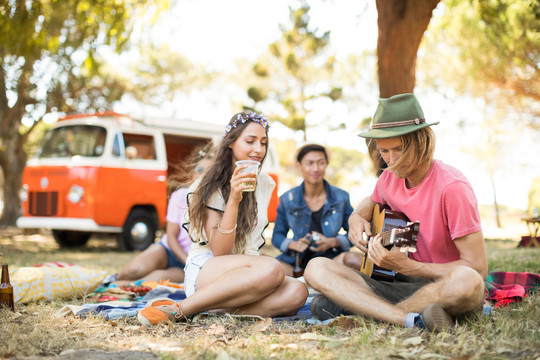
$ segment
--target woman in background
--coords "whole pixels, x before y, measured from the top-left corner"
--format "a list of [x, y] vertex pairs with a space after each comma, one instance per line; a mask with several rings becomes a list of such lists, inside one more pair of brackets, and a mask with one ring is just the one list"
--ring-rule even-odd
[[114, 283], [118, 285], [127, 285], [137, 280], [158, 282], [164, 280], [180, 283], [184, 281], [184, 268], [191, 243], [187, 231], [181, 227], [187, 207], [187, 194], [188, 186], [200, 176], [210, 161], [210, 157], [204, 157], [208, 151], [197, 148], [183, 166], [179, 166], [170, 180], [178, 189], [171, 194], [168, 205], [166, 220], [166, 232], [158, 243], [153, 244], [135, 257], [124, 266], [118, 274]]

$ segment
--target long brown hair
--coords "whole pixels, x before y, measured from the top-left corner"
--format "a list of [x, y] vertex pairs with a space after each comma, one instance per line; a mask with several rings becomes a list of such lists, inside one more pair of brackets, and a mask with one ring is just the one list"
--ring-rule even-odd
[[[230, 180], [234, 170], [233, 159], [233, 153], [231, 147], [250, 123], [255, 122], [262, 125], [268, 134], [268, 124], [260, 122], [259, 117], [254, 118], [252, 113], [246, 113], [242, 112], [233, 116], [229, 122], [225, 135], [214, 151], [214, 158], [202, 177], [197, 189], [189, 196], [189, 231], [191, 240], [195, 242], [200, 241], [207, 218], [207, 205], [211, 196], [219, 190], [226, 204], [230, 193]], [[257, 203], [254, 192], [243, 192], [243, 200], [239, 204], [234, 252], [241, 253], [245, 250], [247, 238], [257, 224]], [[261, 167], [268, 152], [268, 144], [267, 142], [265, 155], [261, 161]]]
[[203, 160], [209, 160], [213, 158], [211, 142], [195, 147], [185, 159], [177, 163], [169, 164], [170, 174], [168, 177], [167, 184], [168, 197], [170, 197], [172, 193], [180, 188], [189, 187], [194, 180], [197, 173], [200, 173], [205, 169], [201, 169], [199, 163]]

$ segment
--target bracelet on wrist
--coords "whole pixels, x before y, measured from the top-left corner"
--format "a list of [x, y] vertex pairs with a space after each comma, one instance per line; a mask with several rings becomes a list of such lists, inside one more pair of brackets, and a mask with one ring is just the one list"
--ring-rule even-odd
[[237, 224], [235, 224], [234, 228], [229, 230], [222, 229], [221, 226], [221, 222], [218, 222], [217, 227], [218, 231], [223, 234], [229, 234], [233, 233], [236, 229], [237, 228]]

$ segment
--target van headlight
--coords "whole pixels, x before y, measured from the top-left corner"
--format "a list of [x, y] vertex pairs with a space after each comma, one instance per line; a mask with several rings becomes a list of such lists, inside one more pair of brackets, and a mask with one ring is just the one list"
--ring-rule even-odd
[[84, 188], [78, 185], [72, 185], [70, 189], [67, 197], [70, 202], [74, 203], [78, 203], [82, 198], [84, 194]]
[[28, 184], [24, 184], [21, 189], [19, 193], [19, 198], [21, 202], [26, 202], [28, 199]]

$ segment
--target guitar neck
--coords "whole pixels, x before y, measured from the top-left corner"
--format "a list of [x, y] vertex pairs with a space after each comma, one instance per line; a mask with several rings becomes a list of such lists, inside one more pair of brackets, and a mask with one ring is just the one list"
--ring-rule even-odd
[[412, 223], [405, 228], [394, 228], [381, 233], [381, 244], [386, 247], [392, 245], [402, 246], [399, 244], [404, 244], [408, 247], [415, 247], [416, 241], [416, 236], [418, 232], [418, 222], [414, 222], [416, 223]]
[[386, 246], [385, 247], [393, 244], [392, 240], [393, 238], [393, 229], [381, 233], [381, 238], [382, 236], [381, 242], [382, 246]]
[[372, 222], [372, 233], [381, 235], [381, 243], [383, 247], [395, 246], [407, 248], [415, 248], [419, 227], [419, 221], [411, 223], [407, 217], [402, 213], [388, 209], [381, 210], [378, 203], [376, 204], [373, 211]]

